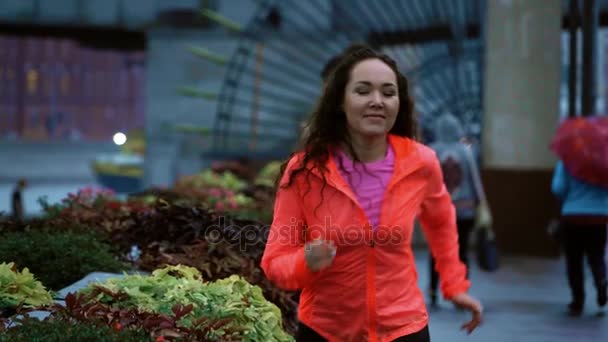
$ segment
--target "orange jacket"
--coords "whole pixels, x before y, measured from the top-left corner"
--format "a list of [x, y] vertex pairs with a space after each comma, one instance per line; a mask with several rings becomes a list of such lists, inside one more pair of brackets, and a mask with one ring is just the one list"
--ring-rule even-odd
[[[470, 285], [466, 277], [466, 267], [459, 261], [455, 210], [444, 185], [438, 160], [431, 149], [410, 139], [390, 135], [389, 140], [395, 151], [394, 173], [387, 187], [382, 205], [379, 227], [374, 232], [349, 185], [342, 178], [332, 158], [328, 160], [327, 186], [322, 188], [322, 179], [318, 170], [313, 169], [308, 181], [304, 175], [298, 175], [290, 188], [279, 188], [275, 202], [274, 217], [261, 265], [267, 277], [278, 286], [288, 290], [302, 289], [297, 318], [330, 341], [388, 341], [419, 331], [428, 324], [428, 316], [423, 295], [418, 287], [414, 256], [411, 247], [411, 238], [415, 219], [419, 218], [431, 249], [440, 276], [442, 292], [447, 299], [467, 291]], [[311, 271], [306, 264], [304, 254], [304, 243], [318, 237], [336, 242], [337, 253], [332, 265], [318, 272]], [[301, 153], [290, 160], [281, 184], [285, 184], [288, 175], [302, 158]]]

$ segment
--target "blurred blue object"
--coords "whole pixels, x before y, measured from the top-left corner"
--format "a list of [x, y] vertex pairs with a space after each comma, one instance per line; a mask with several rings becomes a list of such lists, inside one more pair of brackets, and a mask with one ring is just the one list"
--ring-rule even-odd
[[128, 176], [97, 173], [96, 176], [97, 182], [104, 187], [111, 189], [117, 193], [128, 194], [138, 192], [143, 190], [143, 181], [142, 177], [136, 177]]
[[117, 154], [109, 154], [99, 155], [94, 161], [92, 166], [97, 182], [102, 186], [111, 189], [119, 194], [128, 194], [141, 191], [143, 190], [143, 157], [136, 155], [132, 155], [119, 153]]

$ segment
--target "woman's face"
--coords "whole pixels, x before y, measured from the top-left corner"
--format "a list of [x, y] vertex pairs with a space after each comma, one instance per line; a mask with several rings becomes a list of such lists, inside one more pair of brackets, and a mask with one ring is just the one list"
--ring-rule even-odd
[[379, 59], [367, 59], [356, 64], [351, 71], [349, 80], [345, 89], [343, 107], [347, 120], [348, 129], [351, 136], [357, 135], [366, 138], [386, 135], [394, 125], [399, 109], [399, 99], [396, 74], [389, 66]]

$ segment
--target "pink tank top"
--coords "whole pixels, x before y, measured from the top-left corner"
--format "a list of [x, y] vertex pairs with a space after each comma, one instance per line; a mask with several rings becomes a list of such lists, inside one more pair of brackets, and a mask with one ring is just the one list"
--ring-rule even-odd
[[380, 218], [381, 207], [385, 191], [388, 184], [393, 173], [394, 165], [394, 152], [390, 143], [385, 158], [381, 160], [373, 162], [365, 163], [358, 162], [354, 163], [341, 149], [337, 149], [333, 157], [344, 180], [349, 184], [355, 195], [359, 205], [364, 211], [372, 226], [377, 229]]

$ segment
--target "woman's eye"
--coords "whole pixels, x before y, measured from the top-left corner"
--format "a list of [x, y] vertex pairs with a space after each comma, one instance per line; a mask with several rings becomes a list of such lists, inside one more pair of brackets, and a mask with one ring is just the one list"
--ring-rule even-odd
[[369, 93], [369, 91], [365, 89], [357, 89], [356, 92], [357, 94], [364, 95]]
[[386, 92], [385, 91], [384, 96], [389, 97], [395, 96], [395, 92]]

